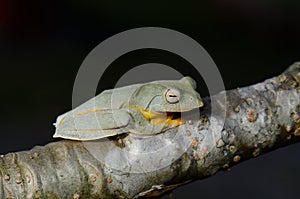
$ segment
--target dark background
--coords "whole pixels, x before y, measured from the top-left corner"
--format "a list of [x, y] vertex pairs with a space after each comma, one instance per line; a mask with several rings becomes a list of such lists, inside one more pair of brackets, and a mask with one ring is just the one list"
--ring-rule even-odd
[[[153, 1], [147, 2], [138, 1], [132, 2], [125, 1], [117, 3], [111, 2], [67, 0], [61, 1], [30, 1], [0, 0], [0, 64], [1, 68], [0, 89], [1, 96], [0, 101], [1, 107], [0, 124], [1, 128], [0, 151], [3, 154], [10, 152], [29, 149], [36, 145], [43, 145], [53, 141], [52, 136], [54, 129], [52, 125], [56, 116], [71, 108], [71, 97], [74, 80], [81, 63], [89, 52], [103, 40], [119, 32], [133, 28], [148, 26], [155, 26], [169, 28], [179, 31], [198, 41], [209, 53], [219, 68], [227, 89], [250, 85], [279, 74], [288, 66], [295, 61], [300, 60], [300, 17], [300, 1], [267, 0], [263, 1], [230, 0], [226, 1], [216, 0], [205, 2], [174, 1], [157, 3]], [[175, 191], [174, 198], [183, 198], [187, 197], [202, 198], [293, 198], [298, 196], [300, 172], [300, 144], [295, 144], [240, 164], [228, 172], [222, 172], [213, 177], [190, 184]], [[133, 54], [130, 59], [120, 60], [114, 70], [131, 63], [140, 57]], [[116, 82], [106, 80], [104, 88], [112, 86]], [[168, 63], [170, 57], [161, 55], [163, 63]], [[181, 62], [173, 61], [173, 65]]]

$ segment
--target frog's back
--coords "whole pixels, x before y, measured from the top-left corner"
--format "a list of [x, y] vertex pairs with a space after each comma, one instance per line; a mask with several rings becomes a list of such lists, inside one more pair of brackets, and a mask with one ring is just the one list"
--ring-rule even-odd
[[134, 84], [136, 85], [124, 86], [126, 87], [117, 88], [106, 90], [101, 93], [93, 98], [84, 103], [73, 110], [75, 112], [82, 112], [92, 110], [94, 110], [119, 109], [124, 107], [128, 107], [130, 99], [132, 95], [142, 84]]
[[119, 109], [124, 107], [128, 107], [130, 99], [135, 91], [142, 85], [140, 84], [134, 84], [136, 85], [127, 86], [119, 88], [112, 89], [103, 91], [102, 93], [95, 97], [95, 98], [91, 99], [92, 103], [94, 103], [95, 107], [97, 107], [105, 109]]

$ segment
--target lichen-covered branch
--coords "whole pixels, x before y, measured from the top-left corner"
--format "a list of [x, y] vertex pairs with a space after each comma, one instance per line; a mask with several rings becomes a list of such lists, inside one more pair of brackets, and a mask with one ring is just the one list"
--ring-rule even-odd
[[[67, 140], [55, 142], [42, 147], [36, 147], [31, 150], [8, 154], [0, 157], [1, 185], [0, 198], [131, 198], [154, 197], [165, 193], [181, 185], [200, 179], [211, 176], [220, 170], [227, 169], [240, 162], [286, 145], [300, 141], [300, 63], [295, 63], [281, 75], [252, 86], [226, 91], [226, 99], [221, 100], [220, 96], [225, 97], [224, 93], [204, 99], [204, 106], [199, 120], [191, 114], [185, 117], [190, 117], [184, 125], [160, 134], [143, 138], [132, 135], [115, 137], [109, 140], [101, 140], [90, 142], [71, 141]], [[219, 111], [213, 113], [212, 108]]]

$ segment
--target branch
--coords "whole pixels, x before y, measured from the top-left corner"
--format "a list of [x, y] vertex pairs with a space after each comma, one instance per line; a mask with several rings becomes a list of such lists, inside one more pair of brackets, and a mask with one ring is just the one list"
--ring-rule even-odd
[[[277, 148], [298, 142], [300, 138], [300, 63], [295, 63], [281, 75], [252, 86], [226, 91], [226, 103], [222, 103], [221, 97], [224, 96], [224, 92], [210, 98], [204, 99], [204, 105], [200, 119], [192, 119], [179, 127], [160, 134], [142, 139], [133, 135], [118, 136], [110, 140], [101, 140], [90, 142], [82, 142], [66, 140], [55, 142], [42, 147], [35, 147], [31, 150], [8, 154], [0, 156], [1, 185], [0, 198], [138, 198], [159, 196], [184, 184], [211, 176], [221, 170], [226, 170], [242, 161], [255, 157]], [[222, 124], [222, 109], [226, 110], [224, 124]], [[218, 114], [212, 114], [211, 109], [218, 110]], [[213, 101], [216, 106], [212, 107]], [[192, 112], [188, 117], [193, 116]]]

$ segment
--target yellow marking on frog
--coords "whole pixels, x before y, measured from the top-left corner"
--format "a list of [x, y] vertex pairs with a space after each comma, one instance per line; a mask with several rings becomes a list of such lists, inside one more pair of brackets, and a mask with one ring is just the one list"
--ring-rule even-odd
[[174, 115], [161, 112], [151, 112], [150, 110], [144, 109], [138, 106], [132, 106], [129, 108], [134, 108], [141, 112], [142, 115], [152, 124], [163, 124], [161, 123], [170, 124], [174, 124], [178, 126], [178, 125], [182, 124], [182, 122], [181, 118], [177, 118], [173, 119], [173, 116]]
[[161, 114], [164, 116], [161, 117], [153, 118], [149, 121], [153, 124], [159, 124], [163, 123], [168, 124], [173, 124], [172, 127], [173, 125], [178, 126], [182, 124], [182, 119], [180, 118], [175, 118], [174, 120], [172, 115], [169, 115], [165, 116], [165, 114]]
[[64, 115], [58, 122], [58, 126], [60, 124], [64, 121], [65, 117]]
[[101, 110], [105, 110], [102, 108], [95, 107], [95, 108], [84, 110], [86, 111], [78, 112], [77, 115], [81, 115], [93, 112]]

